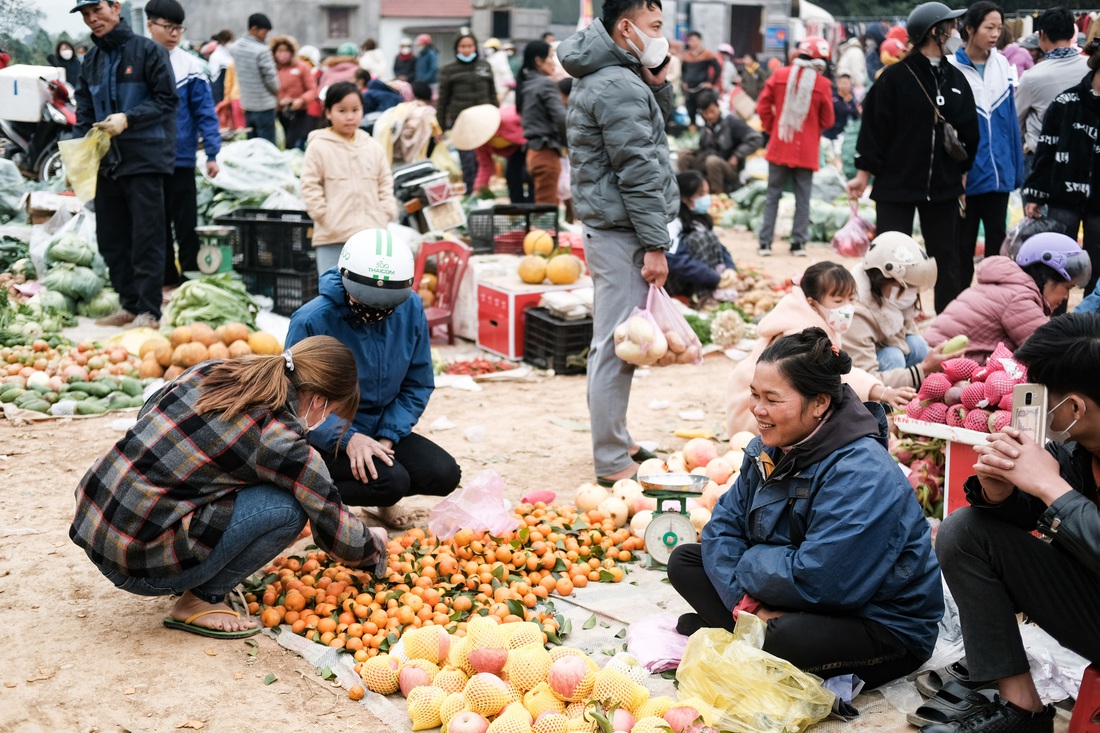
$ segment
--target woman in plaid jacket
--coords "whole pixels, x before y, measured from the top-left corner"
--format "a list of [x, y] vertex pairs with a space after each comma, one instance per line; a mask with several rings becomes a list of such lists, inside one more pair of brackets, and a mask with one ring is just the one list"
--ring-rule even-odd
[[306, 338], [281, 355], [204, 362], [164, 386], [145, 403], [134, 426], [85, 474], [76, 492], [77, 508], [69, 536], [117, 587], [142, 596], [181, 595], [164, 625], [211, 637], [240, 638], [260, 631], [253, 619], [243, 619], [223, 602], [227, 593], [293, 543], [309, 520], [316, 545], [344, 563], [379, 575], [386, 565], [385, 537], [374, 535], [343, 505], [322, 458], [307, 442], [307, 433], [333, 413], [349, 421], [356, 414], [359, 398], [355, 359], [349, 350], [331, 336]]

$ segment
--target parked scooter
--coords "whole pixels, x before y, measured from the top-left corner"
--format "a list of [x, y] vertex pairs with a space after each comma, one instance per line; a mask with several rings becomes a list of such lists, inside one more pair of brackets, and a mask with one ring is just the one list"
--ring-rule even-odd
[[461, 200], [461, 194], [451, 182], [447, 171], [439, 171], [431, 161], [426, 160], [397, 167], [393, 169], [394, 194], [400, 209], [399, 223], [425, 233], [432, 231], [442, 232], [460, 227], [467, 223]]
[[65, 175], [57, 142], [76, 125], [76, 118], [72, 87], [61, 81], [43, 79], [49, 92], [49, 97], [42, 109], [41, 119], [37, 122], [20, 122], [0, 119], [0, 154], [16, 163], [25, 177], [40, 181], [48, 181]]

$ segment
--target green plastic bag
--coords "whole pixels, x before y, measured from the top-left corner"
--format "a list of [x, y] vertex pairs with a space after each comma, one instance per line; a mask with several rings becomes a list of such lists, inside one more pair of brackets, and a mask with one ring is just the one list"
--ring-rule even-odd
[[92, 128], [83, 138], [59, 141], [58, 145], [67, 178], [77, 198], [83, 203], [94, 200], [100, 162], [110, 148], [110, 137], [103, 129]]
[[762, 650], [765, 631], [764, 623], [757, 616], [741, 612], [733, 633], [717, 628], [702, 629], [690, 637], [677, 672], [679, 698], [683, 700], [695, 698], [694, 703], [705, 703], [700, 712], [708, 725], [740, 733], [780, 733], [784, 731], [801, 731], [827, 717], [831, 712], [834, 694], [824, 688], [819, 677], [803, 672], [790, 663]]

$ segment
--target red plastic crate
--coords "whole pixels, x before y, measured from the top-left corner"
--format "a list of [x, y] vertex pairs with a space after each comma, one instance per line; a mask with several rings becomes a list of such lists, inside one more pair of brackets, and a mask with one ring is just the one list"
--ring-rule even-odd
[[476, 343], [478, 347], [510, 359], [518, 360], [522, 358], [525, 334], [525, 311], [529, 308], [537, 306], [545, 290], [518, 293], [484, 283], [478, 283], [478, 334]]

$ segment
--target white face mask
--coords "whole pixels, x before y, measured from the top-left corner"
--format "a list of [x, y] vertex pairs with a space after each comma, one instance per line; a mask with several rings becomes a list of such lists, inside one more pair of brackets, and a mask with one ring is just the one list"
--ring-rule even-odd
[[65, 49], [60, 52], [60, 57], [65, 60], [71, 60], [74, 54], [72, 50]]
[[893, 294], [887, 299], [892, 303], [900, 310], [906, 310], [912, 307], [916, 304], [918, 293], [914, 288], [905, 288], [904, 290], [898, 291]]
[[662, 35], [655, 38], [648, 35], [630, 21], [628, 21], [635, 34], [642, 39], [644, 47], [640, 48], [630, 39], [625, 40], [642, 65], [649, 68], [657, 67], [665, 60], [669, 50], [669, 41]]
[[844, 305], [837, 308], [826, 308], [819, 304], [819, 308], [824, 316], [827, 323], [836, 333], [842, 334], [849, 330], [853, 320], [855, 307], [853, 304]]
[[1055, 411], [1070, 398], [1068, 396], [1046, 412], [1046, 433], [1047, 439], [1059, 443], [1064, 443], [1070, 440], [1069, 431], [1079, 422], [1079, 418], [1075, 418], [1064, 430], [1054, 430], [1052, 427]]
[[324, 423], [327, 418], [326, 413], [328, 405], [327, 397], [320, 412], [322, 417], [312, 425], [305, 422], [306, 414], [302, 414], [301, 420], [305, 425], [307, 433], [314, 430]]

